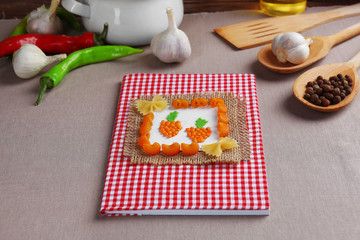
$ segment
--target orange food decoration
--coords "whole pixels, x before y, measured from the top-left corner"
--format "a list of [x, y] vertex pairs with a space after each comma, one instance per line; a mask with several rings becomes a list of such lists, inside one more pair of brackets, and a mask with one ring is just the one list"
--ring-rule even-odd
[[192, 155], [196, 154], [199, 150], [199, 146], [198, 143], [194, 142], [193, 142], [190, 144], [182, 143], [181, 146], [181, 150], [184, 154], [188, 155]]
[[184, 108], [188, 108], [189, 104], [189, 102], [185, 99], [176, 99], [172, 101], [172, 105], [175, 109]]
[[151, 145], [150, 143], [144, 143], [142, 147], [146, 154], [147, 153], [149, 155], [154, 155], [159, 153], [161, 148], [160, 149], [160, 144], [156, 142], [155, 143]]
[[169, 138], [170, 138], [177, 135], [182, 128], [180, 121], [174, 121], [170, 122], [168, 121], [162, 120], [160, 125], [159, 130], [163, 135]]
[[154, 117], [154, 115], [152, 112], [147, 114], [143, 117], [143, 121], [142, 123], [139, 130], [142, 135], [147, 133], [150, 132], [151, 128], [153, 124], [152, 122]]
[[149, 142], [150, 134], [151, 133], [145, 133], [147, 134], [143, 134], [139, 137], [138, 141], [138, 145], [142, 147], [143, 145], [143, 144], [147, 143], [151, 143]]
[[225, 114], [227, 113], [219, 112], [218, 115], [218, 122], [229, 123], [229, 119], [227, 115]]
[[171, 155], [170, 156], [178, 154], [180, 150], [180, 144], [175, 142], [176, 143], [174, 143], [170, 145], [162, 144], [162, 152], [167, 155]]
[[219, 104], [217, 105], [218, 111], [218, 112], [225, 113], [229, 112], [228, 111], [227, 107], [223, 104]]
[[152, 123], [152, 122], [154, 118], [154, 113], [151, 112], [151, 113], [146, 114], [143, 118], [143, 122], [147, 122], [148, 121]]
[[192, 127], [190, 128], [186, 128], [186, 130], [188, 137], [192, 139], [193, 143], [194, 142], [200, 143], [203, 142], [210, 136], [212, 132], [210, 128], [211, 127], [204, 128], [206, 127], [198, 128]]
[[224, 100], [220, 98], [212, 98], [209, 100], [209, 104], [211, 107], [215, 107], [219, 104], [224, 104]]
[[208, 105], [208, 101], [206, 99], [202, 98], [193, 98], [190, 103], [193, 108], [204, 107], [206, 107]]
[[222, 137], [224, 137], [228, 135], [230, 131], [230, 128], [228, 124], [226, 123], [220, 122], [217, 124], [217, 128], [219, 132], [219, 136]]
[[148, 121], [146, 121], [142, 123], [140, 127], [140, 129], [139, 129], [141, 134], [145, 134], [149, 132], [150, 132], [152, 126], [152, 122]]

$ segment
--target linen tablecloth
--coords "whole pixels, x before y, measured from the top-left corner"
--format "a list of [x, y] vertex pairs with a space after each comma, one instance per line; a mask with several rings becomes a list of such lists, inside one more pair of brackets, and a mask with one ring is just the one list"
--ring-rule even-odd
[[[0, 233], [2, 239], [267, 239], [357, 239], [360, 234], [360, 206], [358, 202], [360, 198], [360, 142], [359, 138], [360, 106], [359, 95], [346, 109], [333, 113], [322, 113], [307, 109], [292, 96], [292, 83], [305, 70], [287, 75], [274, 73], [261, 66], [256, 57], [260, 47], [243, 50], [236, 50], [213, 32], [214, 28], [245, 21], [267, 17], [255, 11], [231, 11], [226, 12], [189, 14], [185, 16], [180, 28], [188, 34], [193, 50], [190, 58], [182, 64], [163, 64], [152, 55], [148, 46], [144, 46], [145, 53], [109, 62], [86, 66], [70, 72], [56, 88], [47, 92], [39, 106], [33, 106], [40, 88], [39, 77], [28, 80], [22, 80], [16, 77], [8, 59], [0, 58], [0, 213]], [[102, 217], [99, 212], [110, 142], [123, 75], [140, 72], [155, 73], [255, 73], [270, 196], [271, 214], [265, 217], [163, 216], [119, 218]], [[312, 66], [317, 66], [325, 64], [348, 61], [360, 50], [360, 35], [333, 48], [327, 57]], [[324, 24], [304, 32], [304, 36], [328, 36], [360, 21], [360, 15]], [[7, 37], [19, 20], [1, 20], [0, 41]], [[333, 6], [308, 8], [305, 13], [315, 12], [337, 8]]]

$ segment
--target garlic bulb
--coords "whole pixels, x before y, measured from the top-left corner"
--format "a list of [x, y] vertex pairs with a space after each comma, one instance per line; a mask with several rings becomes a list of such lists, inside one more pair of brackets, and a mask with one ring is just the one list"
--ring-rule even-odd
[[299, 64], [304, 62], [309, 57], [310, 51], [309, 45], [313, 42], [311, 38], [305, 39], [301, 34], [294, 32], [283, 33], [278, 35], [273, 39], [272, 44], [272, 52], [282, 64], [288, 61], [294, 64]]
[[165, 63], [182, 62], [186, 60], [191, 54], [191, 48], [189, 40], [186, 34], [182, 30], [178, 29], [176, 25], [175, 20], [172, 9], [168, 8], [167, 9], [168, 20], [169, 24], [167, 30], [153, 37], [150, 44], [150, 47], [154, 55], [160, 60]]
[[35, 45], [31, 44], [26, 44], [21, 47], [14, 53], [12, 61], [15, 74], [19, 77], [24, 79], [28, 79], [33, 77], [40, 73], [42, 69], [51, 64], [55, 62], [60, 61], [66, 58], [68, 56], [65, 54], [61, 54], [50, 56], [46, 56], [40, 48]]
[[39, 8], [35, 10], [30, 13], [27, 21], [27, 25], [26, 29], [28, 33], [49, 34], [60, 34], [63, 32], [63, 28], [62, 23], [59, 17], [58, 18], [56, 14], [57, 12], [57, 8], [60, 2], [60, 0], [52, 0], [51, 5], [49, 10], [45, 8], [44, 4]]

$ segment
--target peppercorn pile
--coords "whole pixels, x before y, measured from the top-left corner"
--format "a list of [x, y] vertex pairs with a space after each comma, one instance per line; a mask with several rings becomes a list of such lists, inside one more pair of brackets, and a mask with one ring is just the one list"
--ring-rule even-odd
[[342, 101], [345, 97], [351, 93], [352, 89], [353, 81], [350, 76], [346, 75], [345, 74], [345, 78], [342, 74], [337, 74], [337, 76], [331, 76], [328, 80], [323, 78], [322, 76], [318, 76], [315, 81], [309, 81], [306, 86], [305, 94], [304, 95], [304, 99], [316, 105], [326, 107], [330, 105], [335, 105]]

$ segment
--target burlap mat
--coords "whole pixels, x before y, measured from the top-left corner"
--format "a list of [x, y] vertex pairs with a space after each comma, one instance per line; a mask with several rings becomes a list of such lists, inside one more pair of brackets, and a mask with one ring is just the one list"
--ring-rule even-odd
[[[201, 151], [194, 155], [186, 155], [181, 152], [174, 156], [167, 156], [161, 152], [155, 155], [147, 155], [139, 145], [137, 141], [140, 135], [139, 130], [143, 116], [139, 114], [136, 108], [135, 99], [130, 100], [129, 112], [124, 147], [124, 156], [130, 156], [132, 164], [151, 164], [160, 165], [173, 164], [177, 165], [182, 164], [200, 164], [223, 163], [240, 163], [240, 161], [246, 161], [250, 160], [250, 147], [246, 117], [246, 105], [245, 101], [232, 93], [226, 92], [207, 92], [205, 93], [184, 94], [170, 95], [161, 95], [169, 104], [175, 99], [181, 98], [186, 99], [189, 101], [194, 98], [204, 98], [209, 99], [213, 97], [220, 98], [224, 100], [228, 110], [227, 114], [230, 120], [229, 124], [230, 130], [228, 137], [234, 139], [238, 142], [239, 147], [227, 150], [224, 150], [221, 156], [216, 158], [208, 155]], [[152, 100], [153, 96], [140, 96], [140, 100]]]

